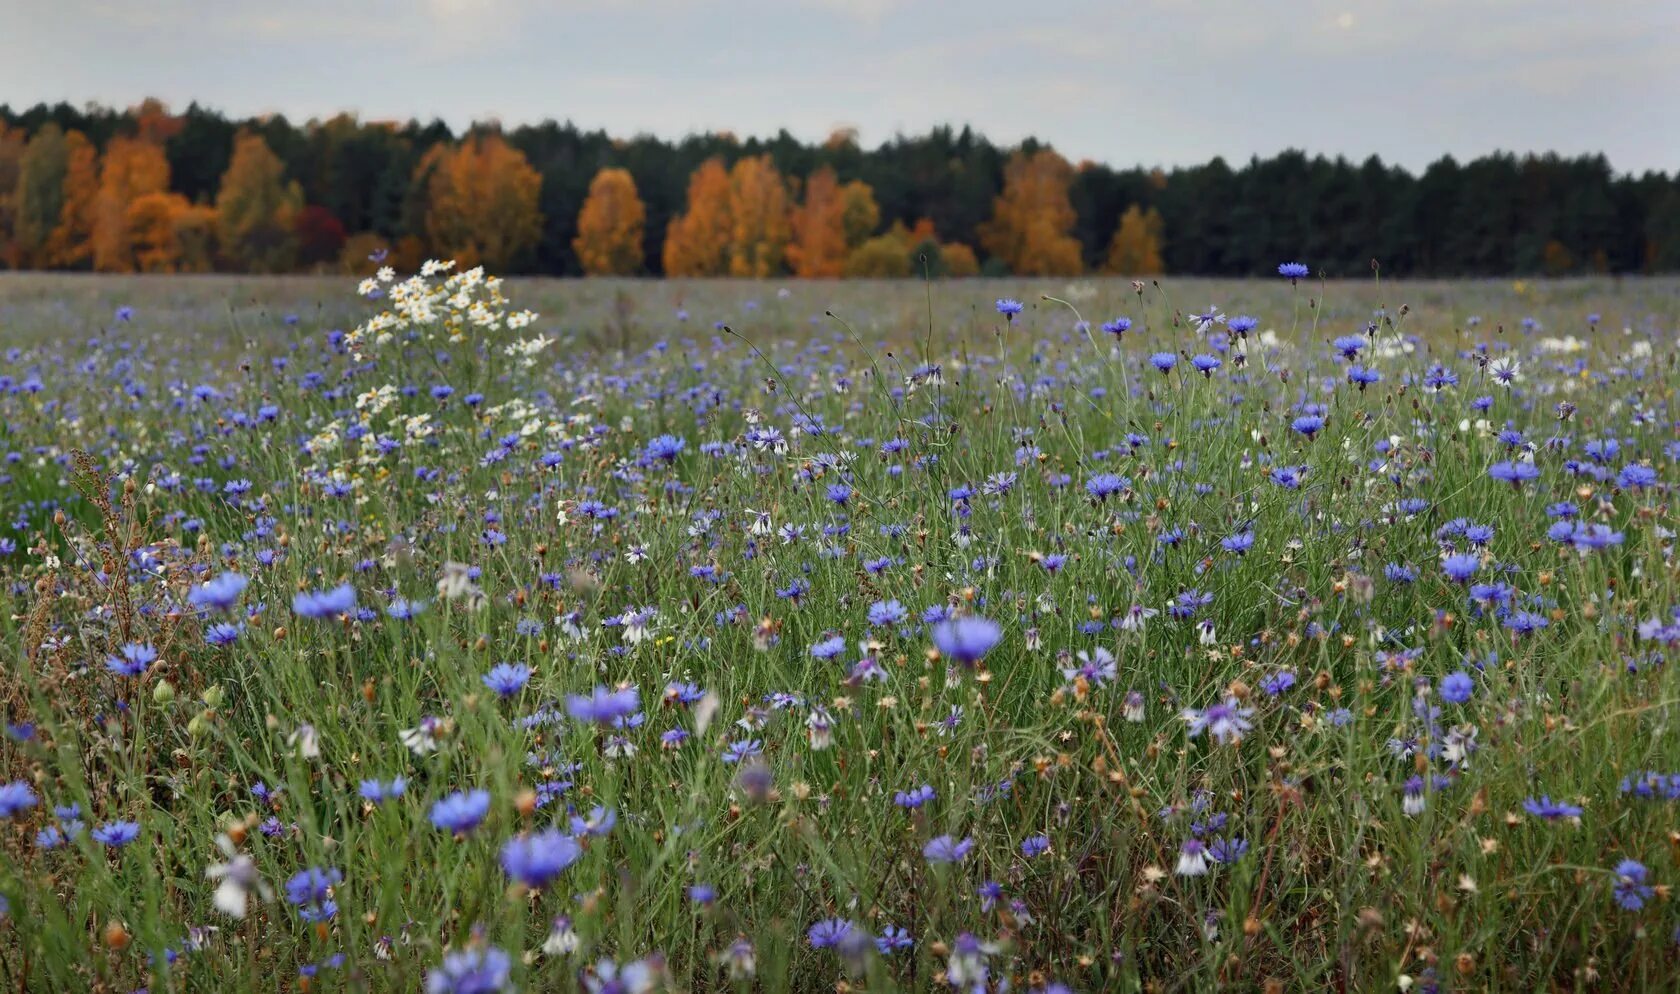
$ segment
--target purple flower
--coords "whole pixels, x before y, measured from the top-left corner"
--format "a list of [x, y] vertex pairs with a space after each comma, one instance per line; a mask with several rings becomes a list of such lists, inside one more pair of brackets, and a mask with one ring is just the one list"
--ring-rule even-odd
[[90, 834], [93, 839], [109, 847], [119, 848], [135, 840], [141, 831], [137, 822], [119, 820], [105, 823], [95, 828]]
[[189, 605], [203, 610], [218, 611], [226, 611], [232, 609], [237, 603], [248, 582], [244, 576], [238, 573], [228, 572], [220, 575], [190, 590], [187, 598]]
[[495, 946], [483, 948], [471, 948], [447, 953], [439, 967], [426, 973], [425, 994], [497, 994], [509, 988], [512, 961], [510, 955]]
[[19, 780], [0, 785], [0, 819], [8, 819], [34, 806], [39, 800], [26, 781]]
[[1617, 880], [1613, 890], [1613, 898], [1616, 904], [1626, 911], [1639, 911], [1654, 894], [1654, 888], [1646, 883], [1648, 872], [1647, 867], [1634, 860], [1628, 859], [1620, 862], [1614, 870]]
[[807, 934], [808, 941], [812, 948], [820, 949], [837, 947], [856, 927], [851, 922], [844, 919], [834, 918], [820, 921], [810, 927]]
[[998, 313], [1004, 315], [1007, 319], [1012, 320], [1014, 316], [1022, 313], [1024, 307], [1021, 302], [1012, 298], [1001, 298], [996, 301], [995, 307]]
[[639, 691], [633, 686], [620, 690], [609, 690], [598, 685], [589, 696], [568, 695], [566, 705], [568, 714], [576, 721], [609, 725], [635, 712], [639, 707]]
[[298, 593], [293, 600], [293, 611], [303, 617], [320, 620], [327, 620], [348, 614], [355, 610], [357, 602], [355, 589], [350, 584], [344, 584], [325, 591]]
[[130, 643], [122, 646], [117, 655], [109, 656], [106, 661], [107, 670], [122, 676], [135, 677], [143, 675], [151, 664], [159, 657], [157, 651], [148, 645], [137, 643]]
[[1530, 814], [1543, 820], [1553, 821], [1569, 818], [1579, 818], [1584, 811], [1581, 807], [1562, 802], [1555, 802], [1546, 794], [1537, 799], [1532, 797], [1525, 800], [1524, 809]]
[[1029, 837], [1023, 840], [1020, 846], [1022, 854], [1028, 858], [1032, 858], [1043, 854], [1050, 849], [1050, 840], [1048, 836], [1040, 834]]
[[433, 804], [428, 818], [435, 827], [457, 834], [466, 834], [478, 826], [488, 814], [490, 803], [490, 795], [486, 790], [476, 789], [469, 791], [458, 791], [443, 798]]
[[1181, 716], [1189, 723], [1188, 736], [1194, 739], [1206, 730], [1215, 741], [1222, 745], [1239, 740], [1252, 727], [1247, 720], [1253, 713], [1252, 708], [1242, 708], [1237, 697], [1227, 697], [1223, 702], [1212, 705], [1204, 710], [1186, 709]]
[[529, 888], [536, 889], [543, 888], [582, 856], [582, 848], [576, 840], [556, 829], [551, 828], [540, 832], [517, 835], [507, 841], [501, 851], [501, 865], [509, 877]]
[[1308, 276], [1310, 271], [1306, 264], [1298, 262], [1287, 262], [1279, 265], [1277, 270], [1279, 275], [1290, 280], [1292, 284], [1299, 280]]
[[973, 838], [956, 839], [950, 835], [940, 835], [930, 840], [923, 848], [923, 855], [930, 864], [950, 864], [962, 862], [975, 846]]
[[504, 662], [493, 668], [483, 676], [482, 681], [486, 687], [502, 697], [510, 697], [518, 693], [527, 684], [532, 672], [528, 665]]
[[933, 641], [942, 655], [963, 664], [973, 666], [1000, 641], [1002, 633], [1001, 626], [991, 620], [979, 617], [967, 616], [940, 623], [933, 628], [931, 634]]
[[1470, 699], [1474, 691], [1473, 679], [1465, 671], [1461, 670], [1450, 674], [1441, 680], [1440, 687], [1441, 696], [1450, 703], [1457, 704], [1463, 704]]

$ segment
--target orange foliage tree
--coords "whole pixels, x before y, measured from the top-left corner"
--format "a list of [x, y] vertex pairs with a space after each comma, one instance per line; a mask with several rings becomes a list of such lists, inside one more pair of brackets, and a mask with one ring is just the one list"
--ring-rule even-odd
[[687, 194], [687, 207], [684, 213], [673, 218], [668, 226], [662, 254], [665, 274], [669, 276], [718, 276], [727, 272], [729, 246], [732, 230], [730, 218], [730, 179], [722, 160], [714, 157], [705, 161], [691, 174]]
[[19, 267], [23, 251], [17, 236], [18, 212], [18, 188], [28, 139], [25, 130], [9, 128], [0, 121], [0, 265], [12, 268]]
[[1154, 206], [1143, 212], [1137, 204], [1131, 204], [1123, 213], [1110, 245], [1104, 268], [1109, 273], [1128, 275], [1157, 275], [1164, 271], [1161, 252], [1162, 242], [1162, 218]]
[[578, 218], [578, 232], [572, 245], [584, 271], [587, 275], [633, 275], [641, 269], [643, 258], [643, 232], [646, 213], [631, 174], [623, 168], [603, 168], [593, 179]]
[[425, 230], [433, 253], [456, 260], [461, 268], [482, 265], [497, 271], [509, 269], [538, 243], [544, 219], [538, 207], [541, 178], [522, 153], [495, 134], [478, 134], [453, 147], [434, 146], [417, 167], [416, 177], [426, 176]]
[[804, 278], [831, 278], [841, 275], [848, 249], [844, 220], [845, 204], [834, 170], [823, 166], [807, 178], [802, 202], [792, 213], [790, 220], [792, 239], [786, 251], [789, 266], [795, 275]]
[[1017, 152], [1006, 165], [1004, 190], [994, 201], [993, 218], [979, 228], [982, 245], [1015, 273], [1025, 275], [1075, 275], [1082, 270], [1081, 245], [1070, 233], [1078, 217], [1068, 197], [1073, 168], [1059, 155], [1047, 148], [1030, 155]]
[[133, 272], [136, 264], [128, 223], [129, 206], [143, 195], [166, 192], [169, 179], [169, 166], [162, 149], [156, 145], [134, 138], [116, 136], [108, 143], [101, 168], [99, 189], [95, 198], [91, 231], [92, 256], [95, 269], [105, 272]]
[[92, 258], [92, 237], [101, 182], [98, 151], [80, 131], [70, 131], [65, 135], [66, 163], [62, 184], [61, 208], [57, 224], [48, 238], [46, 249], [49, 266], [77, 268], [85, 264]]
[[734, 276], [764, 278], [781, 271], [791, 233], [788, 219], [787, 188], [770, 155], [738, 159], [730, 173], [730, 216], [729, 273]]

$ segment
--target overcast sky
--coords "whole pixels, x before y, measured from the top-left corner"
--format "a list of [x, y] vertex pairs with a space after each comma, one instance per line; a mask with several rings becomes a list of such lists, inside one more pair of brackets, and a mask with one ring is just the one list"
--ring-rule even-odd
[[0, 100], [16, 107], [44, 100], [128, 104], [152, 94], [180, 108], [193, 98], [237, 116], [277, 110], [301, 119], [351, 109], [366, 118], [441, 117], [456, 126], [491, 116], [512, 124], [554, 117], [623, 136], [649, 131], [669, 138], [707, 129], [763, 136], [784, 127], [804, 139], [820, 139], [838, 126], [856, 127], [867, 145], [940, 123], [970, 124], [1003, 144], [1036, 134], [1070, 157], [1127, 165], [1174, 165], [1298, 148], [1359, 159], [1373, 153], [1415, 169], [1447, 152], [1464, 159], [1490, 150], [1604, 152], [1618, 171], [1680, 168], [1680, 0], [1136, 0], [285, 0], [0, 0]]

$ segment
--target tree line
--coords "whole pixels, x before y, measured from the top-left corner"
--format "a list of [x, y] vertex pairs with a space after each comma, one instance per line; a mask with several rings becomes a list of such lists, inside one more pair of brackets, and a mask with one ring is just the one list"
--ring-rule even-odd
[[195, 103], [177, 114], [155, 99], [127, 109], [59, 104], [16, 110], [0, 104], [0, 267], [135, 272], [364, 270], [368, 254], [383, 248], [401, 270], [435, 255], [508, 273], [815, 277], [1077, 273], [1255, 275], [1271, 271], [1280, 259], [1303, 258], [1329, 276], [1363, 273], [1374, 258], [1390, 273], [1415, 276], [1487, 276], [1680, 271], [1680, 174], [1617, 175], [1603, 156], [1493, 154], [1461, 163], [1445, 156], [1416, 175], [1372, 157], [1358, 164], [1291, 151], [1233, 167], [1222, 160], [1165, 170], [1070, 161], [1039, 141], [1001, 148], [970, 129], [939, 128], [865, 149], [850, 131], [810, 144], [783, 132], [768, 140], [707, 133], [673, 141], [645, 135], [626, 140], [552, 121], [512, 128], [479, 123], [458, 135], [443, 123], [363, 121], [349, 114], [297, 124], [280, 115], [236, 120]]

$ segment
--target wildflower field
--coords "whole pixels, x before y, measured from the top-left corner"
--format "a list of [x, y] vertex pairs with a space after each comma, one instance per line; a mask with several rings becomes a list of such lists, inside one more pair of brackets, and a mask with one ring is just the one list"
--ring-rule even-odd
[[332, 279], [9, 277], [0, 282], [0, 708], [0, 991], [967, 991], [1666, 990], [1679, 968], [1680, 682], [1665, 659], [1680, 641], [1680, 586], [1674, 554], [1680, 282], [1325, 283], [1304, 265], [1255, 281], [641, 282], [516, 282], [431, 264], [424, 273]]

